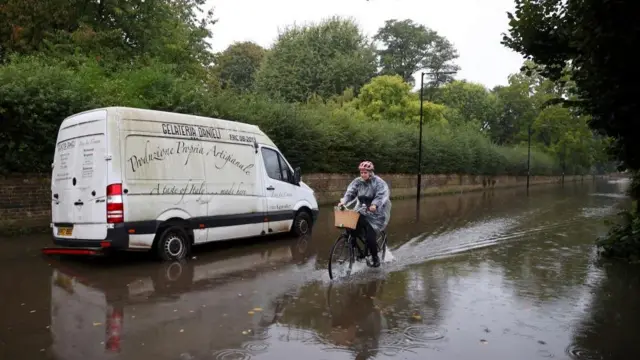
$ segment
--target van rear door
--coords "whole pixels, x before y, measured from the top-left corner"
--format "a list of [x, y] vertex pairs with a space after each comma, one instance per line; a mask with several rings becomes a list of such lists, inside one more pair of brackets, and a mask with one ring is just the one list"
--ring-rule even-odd
[[77, 115], [64, 121], [59, 131], [54, 158], [52, 177], [52, 218], [54, 225], [55, 236], [73, 239], [104, 239], [106, 234], [106, 221], [107, 151], [107, 138], [106, 133], [107, 115], [106, 110], [100, 110]]

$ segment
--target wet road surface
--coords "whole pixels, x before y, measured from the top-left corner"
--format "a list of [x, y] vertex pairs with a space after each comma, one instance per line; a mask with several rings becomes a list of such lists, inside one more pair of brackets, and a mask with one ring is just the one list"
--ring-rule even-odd
[[196, 249], [194, 258], [184, 263], [159, 263], [139, 255], [126, 255], [111, 259], [85, 259], [41, 256], [38, 249], [50, 243], [47, 235], [0, 240], [3, 251], [0, 255], [0, 359], [275, 359], [577, 359], [634, 359], [640, 354], [640, 337], [636, 331], [640, 318], [640, 267], [597, 264], [593, 238], [607, 231], [603, 221], [629, 202], [622, 194], [625, 184], [602, 181], [572, 184], [532, 187], [528, 198], [523, 188], [426, 198], [416, 219], [415, 200], [394, 201], [388, 233], [390, 252], [379, 270], [359, 266], [348, 280], [329, 281], [326, 266], [329, 250], [338, 233], [333, 227], [331, 208], [323, 208], [312, 237], [245, 241], [216, 244]]

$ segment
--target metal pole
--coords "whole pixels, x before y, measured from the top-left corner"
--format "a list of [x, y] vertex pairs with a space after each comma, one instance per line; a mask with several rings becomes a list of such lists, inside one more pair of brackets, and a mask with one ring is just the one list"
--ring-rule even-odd
[[566, 163], [566, 159], [565, 161], [566, 155], [566, 143], [563, 143], [562, 156], [562, 185], [564, 186], [565, 181]]
[[423, 122], [423, 98], [424, 72], [421, 72], [420, 100], [420, 108], [419, 131], [419, 142], [418, 146], [419, 148], [418, 161], [417, 172], [418, 170], [417, 185], [417, 196], [416, 200], [418, 205], [420, 203], [421, 179], [421, 172], [422, 150], [422, 144]]
[[531, 148], [531, 123], [529, 123], [528, 128], [528, 150], [527, 169], [527, 182], [526, 184], [527, 194], [529, 190], [530, 178], [530, 168]]

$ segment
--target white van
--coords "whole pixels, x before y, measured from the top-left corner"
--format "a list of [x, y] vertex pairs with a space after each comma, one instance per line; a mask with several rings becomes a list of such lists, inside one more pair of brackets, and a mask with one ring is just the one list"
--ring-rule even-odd
[[318, 205], [312, 189], [300, 180], [300, 168], [293, 169], [269, 137], [256, 126], [232, 121], [182, 114], [132, 108], [111, 107], [86, 111], [66, 118], [59, 128], [52, 170], [52, 226], [55, 247], [45, 249], [44, 253], [83, 254], [96, 254], [109, 250], [153, 250], [164, 260], [182, 259], [188, 255], [191, 246], [214, 241], [258, 236], [292, 231], [299, 236], [308, 233], [317, 217]]

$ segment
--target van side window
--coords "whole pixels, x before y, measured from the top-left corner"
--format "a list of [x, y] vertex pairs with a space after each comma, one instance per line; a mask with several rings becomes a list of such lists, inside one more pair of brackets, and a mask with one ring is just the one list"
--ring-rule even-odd
[[290, 178], [291, 176], [290, 171], [286, 163], [282, 157], [279, 153], [273, 150], [266, 148], [262, 148], [262, 153], [265, 165], [266, 170], [269, 177], [273, 179], [286, 182], [290, 182]]
[[289, 170], [284, 160], [280, 154], [278, 154], [278, 157], [280, 165], [280, 171], [282, 179], [282, 181], [289, 182], [291, 182], [292, 179], [289, 178]]
[[265, 167], [267, 173], [270, 178], [277, 180], [283, 181], [282, 174], [280, 170], [280, 165], [278, 156], [277, 152], [266, 148], [261, 149]]

